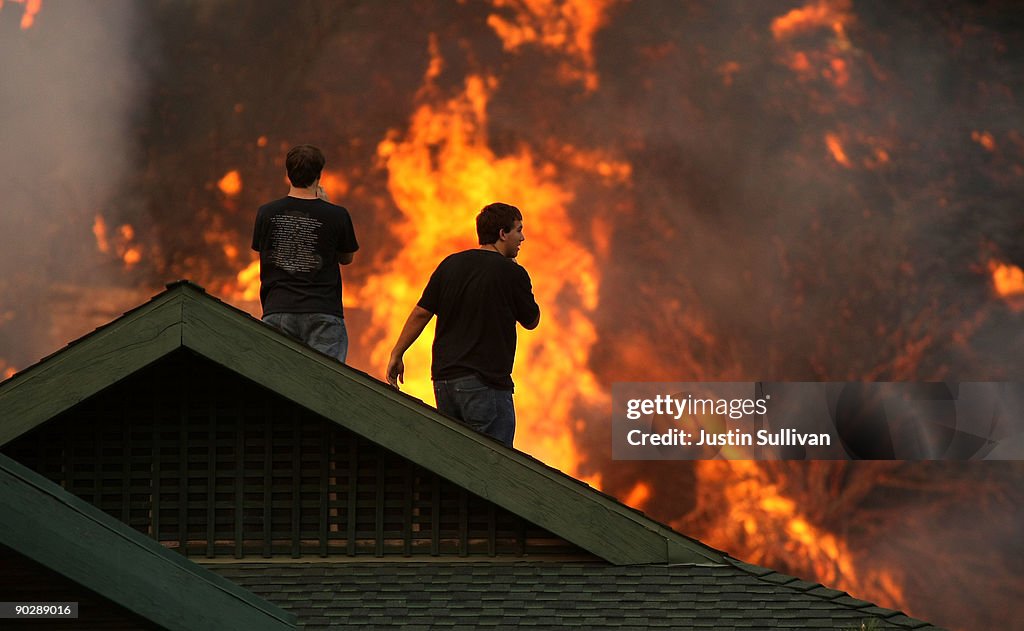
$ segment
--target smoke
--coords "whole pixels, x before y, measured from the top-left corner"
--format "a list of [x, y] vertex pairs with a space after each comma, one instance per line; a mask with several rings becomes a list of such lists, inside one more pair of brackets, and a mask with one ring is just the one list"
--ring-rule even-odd
[[[768, 26], [788, 10], [772, 4], [708, 3], [651, 10], [634, 2], [619, 12], [597, 45], [602, 89], [577, 113], [609, 144], [620, 146], [635, 168], [630, 215], [619, 221], [621, 235], [608, 266], [622, 281], [604, 284], [603, 317], [620, 338], [647, 338], [648, 314], [663, 313], [666, 294], [680, 299], [650, 358], [635, 366], [608, 361], [605, 372], [610, 379], [719, 378], [852, 379], [1019, 378], [1022, 331], [1006, 319], [1008, 310], [993, 294], [984, 263], [988, 256], [1015, 259], [1022, 227], [1016, 200], [1024, 191], [1014, 163], [1022, 158], [1007, 112], [1021, 113], [1010, 97], [1019, 89], [1020, 33], [999, 2], [932, 13], [885, 5], [836, 1], [831, 19], [779, 39]], [[972, 140], [972, 134], [986, 130], [999, 139], [994, 154]], [[612, 358], [629, 354], [617, 348], [607, 351]]]
[[[94, 218], [116, 196], [127, 195], [119, 186], [135, 154], [131, 130], [132, 115], [142, 89], [139, 72], [132, 60], [137, 26], [132, 2], [120, 1], [99, 3], [46, 2], [29, 30], [19, 28], [23, 5], [7, 3], [0, 12], [0, 147], [0, 233], [3, 237], [0, 260], [4, 280], [0, 280], [0, 358], [21, 368], [69, 339], [50, 334], [55, 311], [65, 306], [52, 304], [54, 289], [62, 284], [104, 284], [91, 229]], [[78, 323], [75, 335], [86, 332], [89, 323]]]

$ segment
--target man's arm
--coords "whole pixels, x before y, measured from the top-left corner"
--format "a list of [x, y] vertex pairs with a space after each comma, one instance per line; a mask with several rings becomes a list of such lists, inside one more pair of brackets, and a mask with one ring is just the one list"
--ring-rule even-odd
[[338, 256], [339, 263], [342, 265], [347, 265], [353, 262], [355, 252], [346, 252], [344, 253], [339, 253]]
[[399, 383], [404, 383], [404, 368], [403, 355], [419, 336], [434, 314], [430, 311], [416, 305], [407, 320], [391, 354], [388, 364], [386, 374], [388, 383], [397, 388]]
[[516, 269], [517, 274], [516, 281], [513, 285], [513, 306], [516, 319], [526, 330], [534, 330], [540, 323], [540, 309], [534, 297], [529, 275], [521, 266]]

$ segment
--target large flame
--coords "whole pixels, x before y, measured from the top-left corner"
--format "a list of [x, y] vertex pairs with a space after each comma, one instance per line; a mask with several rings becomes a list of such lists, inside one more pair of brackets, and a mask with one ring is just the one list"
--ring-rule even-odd
[[[378, 145], [378, 154], [388, 173], [388, 188], [404, 219], [391, 229], [401, 245], [398, 254], [379, 272], [369, 277], [359, 293], [359, 301], [372, 311], [372, 326], [363, 339], [376, 341], [370, 360], [382, 369], [405, 320], [436, 265], [448, 254], [476, 246], [474, 218], [484, 204], [500, 200], [519, 206], [523, 212], [526, 238], [519, 260], [531, 273], [535, 294], [544, 314], [538, 330], [520, 333], [514, 377], [517, 384], [517, 446], [553, 466], [574, 474], [579, 460], [572, 436], [573, 426], [581, 422], [576, 406], [600, 404], [607, 399], [588, 367], [589, 352], [597, 338], [590, 316], [597, 305], [599, 278], [591, 252], [578, 244], [565, 208], [574, 195], [557, 184], [555, 165], [539, 163], [525, 146], [514, 155], [498, 156], [489, 148], [486, 128], [488, 95], [497, 85], [492, 77], [469, 75], [460, 94], [446, 100], [429, 84], [430, 73], [407, 133], [393, 133]], [[433, 401], [429, 372], [432, 325], [406, 354], [406, 391], [427, 401]]]

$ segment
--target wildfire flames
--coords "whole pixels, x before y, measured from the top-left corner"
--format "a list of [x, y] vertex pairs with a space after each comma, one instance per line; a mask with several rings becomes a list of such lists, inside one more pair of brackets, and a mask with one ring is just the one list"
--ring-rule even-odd
[[[574, 474], [579, 460], [570, 430], [581, 421], [572, 409], [582, 400], [588, 404], [603, 404], [605, 395], [587, 366], [590, 349], [597, 339], [590, 315], [596, 307], [599, 278], [592, 254], [572, 239], [565, 206], [573, 194], [557, 185], [554, 165], [538, 164], [525, 146], [513, 156], [497, 157], [487, 145], [487, 98], [497, 81], [476, 75], [467, 77], [463, 91], [449, 100], [438, 97], [429, 77], [419, 99], [424, 102], [414, 114], [407, 134], [393, 133], [378, 146], [378, 154], [389, 175], [388, 188], [405, 220], [391, 227], [402, 248], [382, 272], [371, 275], [359, 293], [359, 302], [372, 310], [372, 326], [362, 339], [379, 339], [370, 357], [376, 366], [385, 364], [392, 346], [435, 265], [449, 253], [477, 246], [472, 229], [477, 211], [490, 200], [523, 200], [526, 241], [520, 259], [533, 273], [537, 300], [548, 308], [539, 335], [521, 334], [516, 354], [519, 365], [529, 365], [529, 370], [517, 373], [518, 388], [531, 396], [519, 398], [518, 413], [522, 418], [561, 420], [556, 423], [522, 423], [518, 439], [539, 459]], [[433, 398], [429, 376], [431, 335], [424, 335], [408, 351], [405, 362], [410, 368], [405, 389], [428, 402]]]
[[[259, 261], [248, 245], [255, 208], [285, 191], [283, 155], [293, 143], [320, 144], [329, 158], [321, 183], [330, 199], [350, 208], [362, 248], [344, 279], [352, 365], [381, 378], [391, 347], [435, 266], [448, 254], [476, 246], [473, 218], [484, 204], [502, 200], [523, 209], [526, 240], [518, 261], [529, 271], [543, 315], [539, 329], [519, 332], [516, 371], [517, 447], [734, 556], [800, 575], [946, 626], [995, 625], [1022, 589], [1019, 575], [995, 570], [999, 555], [988, 556], [985, 571], [1006, 579], [1008, 593], [978, 589], [993, 617], [980, 623], [949, 605], [953, 591], [903, 566], [919, 557], [971, 584], [971, 564], [892, 537], [884, 525], [940, 532], [975, 497], [985, 496], [990, 516], [1015, 503], [1018, 485], [999, 482], [989, 470], [965, 469], [958, 484], [931, 486], [917, 476], [914, 463], [776, 463], [770, 462], [612, 463], [606, 433], [612, 381], [1012, 379], [1023, 374], [1013, 360], [1024, 301], [1018, 194], [1024, 171], [1024, 150], [1011, 72], [961, 71], [962, 59], [1007, 59], [1024, 36], [984, 30], [985, 14], [949, 17], [945, 8], [907, 44], [889, 18], [916, 30], [917, 18], [840, 0], [779, 4], [698, 2], [663, 7], [612, 0], [497, 0], [395, 11], [386, 4], [244, 3], [229, 0], [202, 8], [165, 2], [145, 8], [169, 24], [191, 24], [183, 41], [168, 36], [166, 57], [144, 139], [147, 163], [130, 177], [147, 196], [81, 209], [90, 247], [120, 284], [153, 290], [170, 278], [192, 277], [210, 292], [259, 316]], [[405, 391], [432, 404], [429, 329], [407, 353]], [[6, 378], [32, 359], [1, 348], [0, 373]], [[225, 18], [272, 29], [226, 34], [212, 26]], [[957, 95], [949, 114], [934, 104], [945, 95], [915, 95], [936, 85]], [[31, 28], [42, 3], [22, 1], [21, 29]], [[919, 73], [903, 66], [911, 44], [925, 48]], [[0, 307], [0, 334], [19, 321], [19, 308]], [[70, 316], [52, 337], [62, 343], [81, 334]], [[948, 76], [934, 68], [937, 51], [953, 50]], [[204, 67], [210, 75], [178, 89], [168, 87]], [[255, 37], [275, 56], [251, 58]], [[29, 41], [48, 29], [49, 19], [36, 24]], [[1006, 469], [1005, 480], [1019, 480], [1019, 469]], [[17, 285], [0, 280], [0, 296]]]
[[[839, 536], [816, 525], [803, 503], [788, 495], [780, 487], [778, 474], [761, 463], [749, 461], [700, 461], [697, 465], [699, 497], [696, 511], [686, 519], [676, 523], [676, 527], [686, 529], [701, 521], [707, 534], [704, 542], [714, 546], [733, 550], [752, 563], [776, 566], [786, 558], [799, 559], [799, 564], [811, 571], [825, 584], [852, 594], [869, 594], [873, 601], [882, 606], [900, 608], [905, 602], [901, 585], [905, 576], [902, 568], [860, 568], [848, 546]], [[844, 463], [812, 463], [808, 484], [825, 484], [833, 470], [844, 468]]]

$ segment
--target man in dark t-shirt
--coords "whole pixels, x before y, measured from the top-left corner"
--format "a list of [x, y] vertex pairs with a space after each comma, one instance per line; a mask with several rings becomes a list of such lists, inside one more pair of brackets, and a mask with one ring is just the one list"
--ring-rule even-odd
[[346, 208], [329, 203], [319, 182], [325, 161], [322, 151], [310, 145], [300, 145], [290, 150], [286, 159], [286, 169], [291, 186], [287, 196], [259, 207], [251, 247], [260, 253], [261, 302], [265, 322], [325, 353], [344, 362], [347, 356], [348, 338], [345, 326], [342, 299], [342, 280], [339, 266], [351, 263], [358, 247], [350, 215]]
[[438, 318], [432, 350], [432, 375], [438, 410], [511, 447], [514, 438], [515, 418], [512, 396], [514, 385], [511, 377], [516, 345], [516, 322], [531, 331], [539, 324], [540, 310], [534, 298], [528, 272], [514, 261], [524, 240], [522, 215], [516, 207], [501, 203], [493, 203], [483, 208], [476, 220], [480, 248], [450, 255], [442, 261], [432, 275], [418, 303], [409, 317], [391, 354], [387, 369], [387, 379], [395, 388], [404, 378], [403, 356], [435, 313]]

